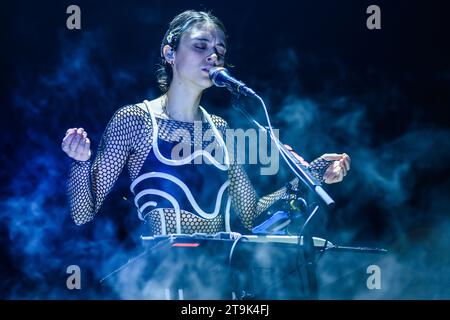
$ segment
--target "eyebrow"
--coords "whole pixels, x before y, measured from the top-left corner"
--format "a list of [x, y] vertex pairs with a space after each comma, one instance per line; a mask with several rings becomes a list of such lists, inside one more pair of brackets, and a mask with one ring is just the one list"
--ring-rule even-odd
[[[201, 38], [202, 37], [198, 38], [193, 38], [193, 40], [202, 41], [209, 42], [207, 43], [211, 42], [210, 39], [206, 38]], [[223, 47], [225, 49], [226, 49], [226, 45], [222, 42], [220, 42], [216, 45]]]

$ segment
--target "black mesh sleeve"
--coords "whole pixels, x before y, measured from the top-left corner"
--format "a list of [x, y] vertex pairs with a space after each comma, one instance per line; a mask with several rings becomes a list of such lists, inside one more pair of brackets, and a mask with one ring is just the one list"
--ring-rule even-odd
[[119, 109], [114, 115], [107, 126], [100, 142], [95, 160], [86, 162], [74, 161], [71, 165], [68, 182], [68, 193], [71, 216], [75, 223], [79, 225], [86, 223], [92, 220], [123, 169], [132, 150], [133, 142], [136, 137], [132, 134], [140, 131], [135, 128], [138, 122], [137, 117], [142, 116], [142, 110], [141, 115], [137, 114], [139, 109], [134, 106], [126, 106]]
[[[229, 192], [230, 192], [232, 207], [245, 227], [250, 230], [253, 228], [253, 220], [277, 201], [287, 196], [287, 190], [285, 186], [272, 193], [263, 197], [258, 197], [258, 196], [249, 178], [242, 165], [237, 162], [235, 156], [231, 156], [232, 162], [228, 171], [228, 175], [230, 182]], [[227, 123], [219, 117], [215, 116], [211, 118], [221, 133], [226, 136], [225, 131], [229, 128]], [[295, 179], [290, 182], [294, 184], [296, 179]]]
[[[258, 196], [251, 182], [242, 165], [233, 160], [230, 166], [228, 173], [230, 184], [230, 194], [233, 208], [246, 228], [250, 230], [253, 228], [253, 223], [256, 217], [257, 217], [271, 206], [277, 201], [283, 199], [287, 199], [289, 196], [287, 188], [283, 187], [272, 193], [262, 197]], [[308, 168], [313, 176], [321, 182], [323, 182], [323, 174], [332, 162], [319, 158], [312, 162]], [[225, 120], [214, 115], [212, 118], [219, 131], [225, 136], [225, 130], [229, 128]], [[298, 177], [288, 182], [296, 189], [299, 182]], [[235, 159], [235, 157], [230, 158]]]
[[309, 169], [312, 174], [315, 178], [321, 182], [324, 182], [324, 175], [329, 166], [333, 163], [333, 161], [322, 159], [324, 158], [319, 157], [310, 163]]
[[[278, 200], [283, 199], [288, 196], [286, 187], [283, 187], [276, 191], [268, 195], [259, 198], [256, 193], [242, 165], [238, 164], [232, 164], [229, 169], [230, 189], [231, 200], [233, 208], [238, 215], [243, 224], [247, 229], [252, 230], [254, 219], [258, 216]], [[295, 183], [295, 179], [290, 183]]]

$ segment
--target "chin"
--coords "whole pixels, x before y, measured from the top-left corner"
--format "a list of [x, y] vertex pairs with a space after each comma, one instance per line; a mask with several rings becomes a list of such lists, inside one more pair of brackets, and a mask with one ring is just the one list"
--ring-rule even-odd
[[212, 81], [208, 78], [206, 79], [202, 79], [202, 80], [198, 82], [198, 85], [204, 89], [206, 89], [212, 87], [213, 85]]
[[214, 86], [212, 82], [210, 80], [209, 84], [205, 87], [205, 89], [210, 88]]

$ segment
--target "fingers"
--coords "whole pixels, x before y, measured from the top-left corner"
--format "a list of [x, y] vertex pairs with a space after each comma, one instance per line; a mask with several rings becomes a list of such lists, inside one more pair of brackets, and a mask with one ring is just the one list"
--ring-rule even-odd
[[339, 160], [339, 165], [341, 169], [342, 173], [343, 171], [343, 176], [346, 176], [347, 174], [347, 167], [345, 162], [344, 159], [340, 159], [342, 160]]
[[72, 141], [69, 146], [69, 150], [73, 153], [75, 153], [77, 149], [83, 134], [83, 130], [84, 129], [80, 128], [79, 129], [78, 128], [74, 134], [73, 132], [74, 136], [72, 140]]
[[67, 153], [68, 152], [70, 151], [69, 147], [74, 139], [76, 130], [74, 132], [74, 129], [69, 129], [66, 134], [66, 135], [63, 139], [62, 143], [62, 147], [63, 151]]
[[351, 158], [345, 153], [342, 154], [346, 170], [349, 171], [350, 169], [351, 162]]
[[345, 153], [340, 154], [334, 153], [328, 153], [330, 154], [325, 154], [320, 157], [322, 158], [329, 161], [341, 161], [342, 159], [342, 165], [345, 169], [345, 173], [350, 170], [351, 164], [351, 158]]
[[339, 168], [337, 176], [337, 181], [335, 182], [341, 182], [346, 174], [346, 172], [344, 168], [339, 165]]
[[73, 153], [75, 153], [78, 146], [82, 137], [83, 133], [84, 132], [82, 128], [78, 128], [73, 134], [72, 132], [73, 138], [69, 146], [69, 150]]
[[345, 170], [342, 163], [342, 160], [338, 161], [336, 161], [333, 163], [334, 167], [334, 171], [333, 169], [334, 174], [333, 181], [335, 182], [341, 182], [344, 176], [344, 172], [346, 174], [344, 170]]
[[324, 178], [324, 182], [328, 184], [337, 183], [342, 181], [344, 176], [346, 175], [346, 171], [345, 167], [341, 161], [335, 161], [326, 171], [323, 177]]
[[341, 182], [347, 174], [350, 169], [351, 165], [351, 159], [346, 153], [340, 154], [332, 153], [328, 153], [330, 154], [325, 154], [321, 156], [324, 159], [330, 161], [335, 161], [328, 168], [323, 176], [324, 182], [329, 184], [334, 183]]
[[339, 160], [342, 158], [342, 154], [332, 153], [326, 153], [328, 154], [324, 154], [320, 157], [328, 161], [332, 161]]
[[91, 154], [90, 149], [90, 141], [87, 137], [87, 132], [85, 132], [83, 128], [72, 128], [67, 130], [66, 135], [63, 139], [62, 144], [62, 150], [69, 156], [76, 160], [84, 161], [89, 159]]
[[325, 172], [323, 177], [325, 182], [329, 184], [334, 183], [334, 181], [336, 177], [336, 175], [334, 163], [333, 164], [329, 166]]
[[81, 154], [79, 155], [85, 154], [85, 149], [87, 141], [85, 140], [87, 140], [86, 135], [85, 137], [83, 133], [83, 137], [79, 139], [81, 140], [80, 141], [77, 147], [74, 152], [77, 154]]
[[87, 138], [83, 139], [83, 148], [81, 152], [81, 157], [89, 159], [91, 155], [90, 145], [90, 141], [89, 138], [85, 137]]
[[328, 184], [331, 184], [332, 183], [331, 174], [330, 174], [327, 172], [326, 172], [323, 177], [324, 182]]
[[292, 147], [286, 144], [284, 144], [284, 145], [288, 151], [290, 151], [293, 156], [294, 154], [294, 156], [301, 164], [305, 166], [309, 166], [309, 163], [307, 162], [299, 155], [294, 151], [293, 151]]
[[350, 157], [345, 153], [340, 154], [334, 153], [326, 153], [328, 154], [324, 154], [320, 157], [322, 158], [329, 161], [334, 161], [343, 159], [348, 162], [348, 165], [350, 165]]

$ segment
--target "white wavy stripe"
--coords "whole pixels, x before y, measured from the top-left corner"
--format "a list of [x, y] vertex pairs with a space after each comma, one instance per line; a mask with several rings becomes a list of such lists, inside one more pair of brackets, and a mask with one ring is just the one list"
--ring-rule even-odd
[[166, 235], [167, 234], [167, 230], [166, 227], [164, 211], [162, 210], [158, 210], [160, 218], [161, 226], [161, 233], [162, 235]]
[[142, 213], [146, 208], [150, 206], [155, 207], [157, 206], [157, 202], [153, 201], [149, 201], [145, 203], [139, 208], [138, 206], [138, 215], [139, 219], [145, 221], [145, 219], [146, 218], [142, 217]]
[[221, 135], [218, 131], [209, 114], [202, 106], [199, 106], [200, 109], [210, 125], [216, 137], [224, 150], [224, 154], [225, 158], [224, 160], [226, 164], [226, 165], [228, 168], [230, 164], [228, 150], [226, 147], [226, 145]]
[[[177, 233], [181, 233], [181, 216], [180, 207], [178, 202], [174, 197], [167, 193], [163, 191], [155, 189], [147, 189], [140, 192], [135, 196], [135, 200], [134, 202], [137, 208], [139, 209], [138, 203], [137, 203], [139, 199], [145, 195], [158, 195], [170, 201], [176, 213], [176, 229]], [[164, 220], [163, 217], [162, 220]]]
[[[212, 213], [208, 213], [202, 210], [194, 198], [191, 192], [184, 182], [172, 175], [166, 173], [156, 172], [151, 172], [141, 175], [133, 181], [130, 187], [130, 191], [134, 193], [134, 189], [137, 184], [146, 179], [153, 178], [161, 178], [169, 180], [178, 185], [184, 192], [190, 203], [194, 209], [200, 216], [201, 218], [208, 219], [213, 219], [219, 214], [220, 206], [223, 194], [225, 190], [231, 182], [229, 180], [225, 181], [220, 188], [217, 195], [216, 200], [214, 211]], [[142, 192], [138, 193], [141, 194]]]
[[231, 200], [229, 196], [226, 204], [225, 219], [225, 231], [227, 232], [231, 232], [230, 221], [230, 212]]
[[153, 207], [157, 205], [158, 204], [154, 201], [149, 201], [144, 204], [140, 210], [138, 209], [138, 215], [140, 220], [145, 221], [146, 217], [151, 213], [156, 211], [159, 215], [159, 220], [161, 223], [161, 234], [167, 234], [166, 225], [166, 219], [164, 216], [164, 211], [159, 209], [154, 210], [147, 212], [147, 213], [143, 218], [141, 212], [142, 210], [143, 212], [146, 207], [151, 206]]
[[163, 210], [158, 209], [150, 211], [143, 217], [142, 218], [142, 213], [146, 208], [150, 206], [155, 207], [157, 206], [157, 202], [153, 201], [148, 201], [141, 206], [141, 208], [138, 207], [138, 216], [140, 220], [146, 221], [146, 217], [151, 213], [155, 211], [159, 214], [160, 221], [161, 225], [161, 234], [166, 236], [167, 232], [166, 227], [165, 218]]
[[[216, 135], [216, 137], [222, 145], [224, 149], [225, 161], [225, 165], [220, 164], [219, 162], [214, 159], [210, 153], [203, 150], [197, 150], [193, 153], [186, 157], [180, 160], [174, 160], [166, 158], [160, 153], [157, 141], [158, 133], [158, 128], [155, 116], [148, 105], [148, 101], [144, 100], [147, 109], [151, 116], [153, 129], [152, 132], [152, 145], [154, 149], [154, 153], [157, 159], [161, 162], [167, 165], [175, 165], [173, 166], [183, 165], [189, 163], [194, 159], [199, 156], [203, 156], [207, 158], [214, 166], [223, 171], [228, 170], [229, 166], [229, 158], [228, 153], [223, 140], [220, 135]], [[215, 134], [218, 132], [214, 125], [211, 121], [209, 115], [205, 114], [205, 117], [210, 124]], [[207, 112], [202, 108], [201, 108], [202, 112]]]
[[157, 212], [159, 215], [161, 226], [161, 233], [162, 235], [166, 235], [167, 233], [165, 219], [164, 211], [161, 209], [156, 209], [149, 212], [145, 215], [143, 220], [145, 221], [146, 217], [152, 213], [155, 212]]

